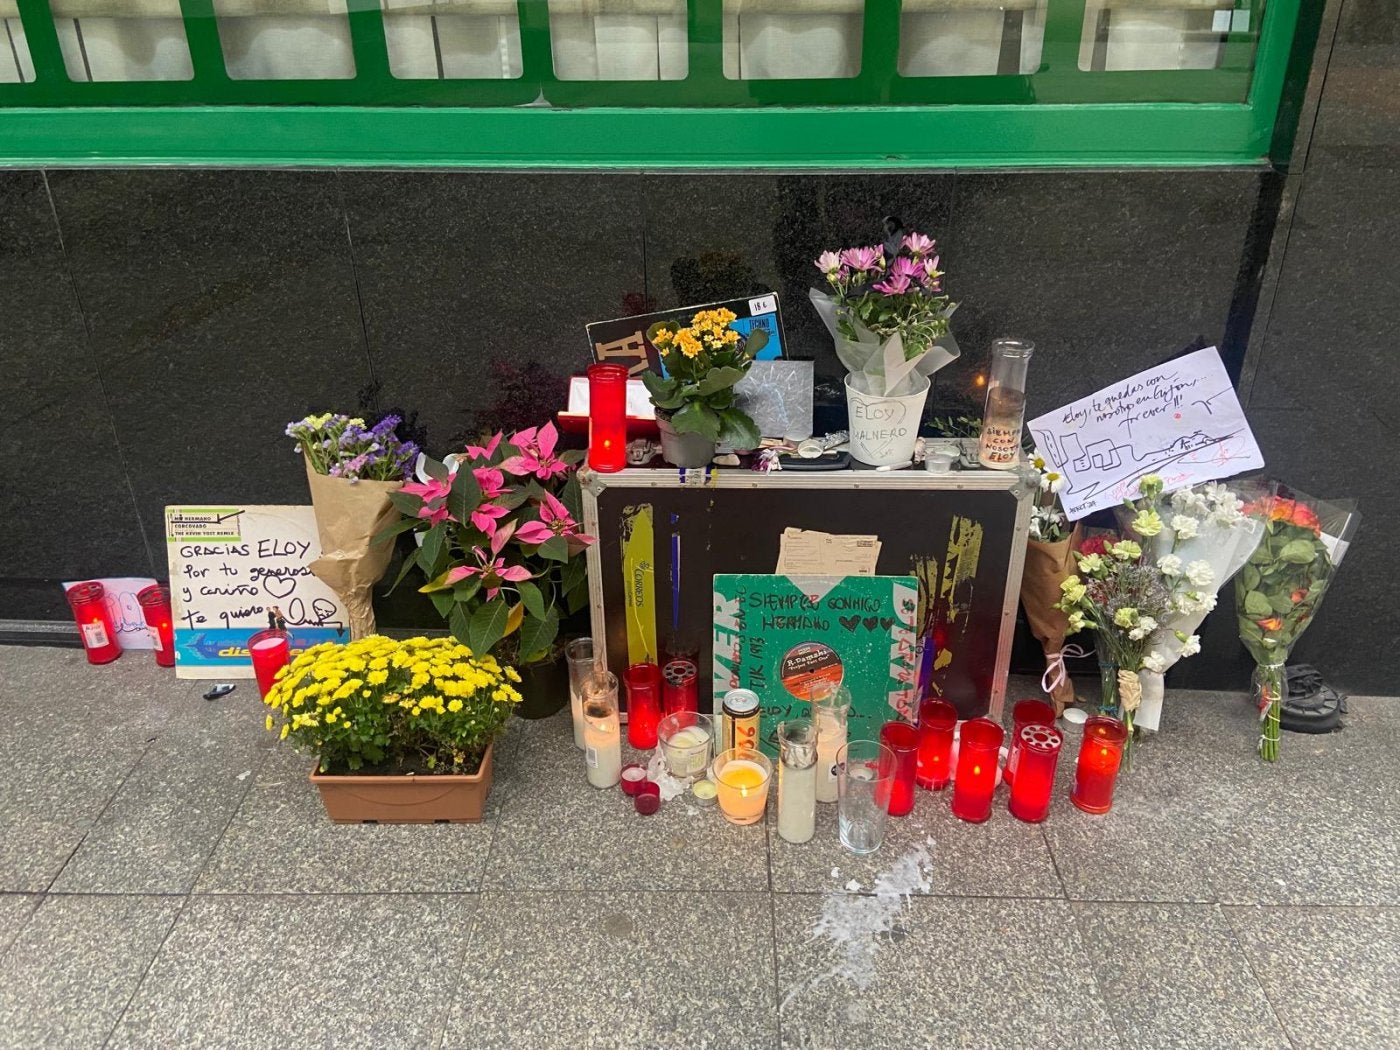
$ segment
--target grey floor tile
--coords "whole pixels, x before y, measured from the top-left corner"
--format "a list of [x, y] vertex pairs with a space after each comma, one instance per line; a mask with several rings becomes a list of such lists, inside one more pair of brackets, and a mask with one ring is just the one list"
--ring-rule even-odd
[[229, 698], [229, 702], [193, 712], [197, 717], [176, 724], [152, 744], [90, 830], [53, 885], [55, 892], [187, 893], [261, 766], [271, 741], [262, 726], [263, 705]]
[[915, 810], [905, 817], [889, 818], [884, 844], [873, 855], [857, 856], [844, 849], [838, 839], [836, 805], [818, 805], [816, 835], [810, 842], [794, 845], [777, 836], [775, 819], [770, 831], [772, 882], [775, 892], [819, 892], [839, 888], [854, 878], [868, 888], [876, 874], [913, 848], [923, 846], [931, 857], [928, 892], [934, 895], [1053, 898], [1065, 895], [1040, 828], [1014, 819], [1006, 809], [1007, 794], [1004, 788], [996, 793], [992, 818], [981, 824], [969, 824], [951, 815], [951, 790], [936, 792], [916, 790]]
[[1223, 910], [1295, 1048], [1386, 1047], [1400, 1046], [1400, 1003], [1395, 994], [1400, 985], [1400, 909], [1364, 907], [1307, 908], [1227, 907]]
[[42, 899], [40, 895], [34, 894], [6, 893], [0, 895], [0, 957], [19, 933], [25, 921], [38, 906]]
[[442, 1044], [444, 1048], [528, 1047], [532, 1050], [587, 1047], [668, 1050], [693, 1047], [770, 1050], [777, 1044], [770, 906], [767, 893], [512, 893], [484, 893], [462, 980]]
[[[598, 789], [587, 784], [582, 753], [573, 746], [569, 720], [555, 718], [512, 728], [520, 745], [505, 767], [510, 784], [485, 881], [486, 889], [573, 890], [683, 890], [737, 887], [766, 888], [768, 876], [767, 833], [762, 823], [745, 827], [729, 825], [716, 808], [700, 809], [678, 799], [664, 805], [656, 815], [637, 816], [630, 801], [618, 788]], [[625, 754], [624, 762], [639, 759]]]
[[132, 995], [180, 909], [180, 899], [168, 897], [120, 896], [49, 896], [26, 923], [0, 962], [0, 1047], [101, 1047]]
[[1100, 989], [1126, 1046], [1146, 1048], [1275, 1048], [1289, 1045], [1224, 916], [1214, 904], [1170, 905], [1108, 903], [1078, 903], [1072, 907]]
[[208, 1047], [273, 1048], [317, 1046], [390, 1048], [430, 1046], [440, 1028], [459, 973], [476, 905], [472, 895], [336, 896], [192, 897], [140, 987], [108, 1044], [114, 1047]]
[[317, 791], [306, 779], [314, 763], [310, 758], [281, 748], [267, 757], [196, 884], [196, 893], [341, 893], [470, 892], [479, 889], [495, 828], [492, 808], [481, 824], [424, 825], [337, 825], [327, 819]]
[[[1000, 1050], [1008, 1046], [1093, 1048], [1119, 1046], [1105, 1004], [1087, 974], [1090, 966], [1067, 902], [914, 897], [893, 918], [891, 931], [872, 938], [867, 910], [875, 899], [861, 896], [856, 904], [824, 896], [775, 895], [780, 1013], [783, 1046], [801, 1050], [851, 1050], [946, 1046]], [[849, 947], [836, 948], [834, 939], [815, 934], [824, 913], [847, 919], [839, 926], [850, 934]]]

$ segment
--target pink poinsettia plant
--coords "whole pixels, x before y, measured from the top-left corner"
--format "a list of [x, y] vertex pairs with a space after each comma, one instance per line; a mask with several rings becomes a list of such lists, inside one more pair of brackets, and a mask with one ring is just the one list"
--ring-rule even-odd
[[406, 558], [395, 586], [416, 570], [428, 581], [419, 590], [428, 595], [456, 638], [481, 654], [495, 650], [517, 665], [548, 658], [555, 650], [560, 621], [587, 601], [587, 575], [583, 552], [595, 540], [581, 531], [581, 494], [575, 470], [584, 453], [558, 450], [559, 434], [552, 423], [506, 435], [499, 433], [440, 462], [424, 456], [419, 463], [419, 480], [408, 482], [393, 498], [405, 518], [379, 535], [383, 542], [403, 531], [416, 531], [420, 545]]

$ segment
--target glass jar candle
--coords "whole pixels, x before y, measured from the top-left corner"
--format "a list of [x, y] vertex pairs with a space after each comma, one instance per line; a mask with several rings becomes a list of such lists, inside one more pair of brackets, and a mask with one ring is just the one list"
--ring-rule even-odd
[[816, 778], [816, 800], [823, 803], [836, 803], [839, 796], [837, 768], [840, 750], [847, 744], [847, 727], [850, 704], [850, 693], [843, 687], [823, 691], [812, 700], [813, 718], [818, 737], [818, 760]]
[[817, 757], [817, 732], [814, 724], [809, 718], [782, 721], [778, 727], [779, 760], [778, 767], [778, 834], [786, 841], [797, 844], [808, 842], [815, 833], [815, 796]]
[[568, 668], [573, 734], [575, 746], [581, 749], [585, 747], [585, 735], [582, 711], [582, 683], [597, 670], [597, 655], [593, 640], [589, 638], [576, 638], [567, 643], [564, 650]]
[[983, 420], [979, 441], [978, 460], [982, 467], [992, 469], [1013, 469], [1019, 461], [1025, 405], [1026, 374], [1034, 346], [1031, 342], [1011, 339], [994, 340]]
[[919, 737], [918, 730], [914, 726], [902, 721], [889, 721], [882, 726], [879, 734], [880, 742], [892, 752], [894, 763], [894, 775], [890, 787], [889, 816], [905, 816], [913, 810]]
[[1029, 725], [1040, 725], [1053, 726], [1056, 719], [1055, 708], [1050, 704], [1037, 699], [1026, 699], [1014, 703], [1012, 711], [1012, 726], [1008, 758], [1003, 775], [1003, 779], [1009, 787], [1014, 783], [1022, 737], [1020, 732]]
[[290, 662], [290, 635], [285, 630], [267, 629], [254, 633], [248, 640], [247, 647], [261, 696], [265, 697], [274, 684], [278, 672]]
[[620, 364], [596, 363], [589, 366], [587, 370], [589, 393], [589, 431], [588, 464], [591, 469], [601, 473], [621, 471], [626, 465], [626, 400], [628, 369]]
[[940, 698], [928, 698], [921, 703], [919, 711], [919, 747], [916, 774], [917, 784], [929, 790], [940, 790], [948, 784], [952, 775], [950, 763], [953, 739], [958, 719], [957, 709], [950, 703]]
[[142, 611], [153, 646], [155, 659], [158, 666], [171, 667], [176, 663], [173, 640], [173, 621], [169, 590], [158, 585], [151, 585], [137, 592], [136, 599]]
[[960, 819], [971, 822], [984, 822], [990, 817], [998, 767], [1000, 749], [1004, 736], [1003, 726], [987, 718], [976, 718], [963, 723], [959, 735], [957, 760], [952, 799], [952, 812]]
[[1009, 800], [1009, 809], [1012, 815], [1025, 822], [1036, 823], [1043, 821], [1048, 814], [1057, 765], [1063, 741], [1063, 735], [1053, 726], [1035, 723], [1023, 726], [1018, 739], [1013, 741], [1013, 754], [1020, 753], [1018, 769]]
[[890, 789], [894, 776], [894, 755], [887, 746], [871, 740], [854, 740], [843, 746], [838, 753], [837, 764], [838, 796], [838, 834], [842, 845], [853, 853], [860, 855], [876, 852], [882, 844], [888, 822]]
[[122, 652], [106, 602], [105, 589], [101, 583], [93, 581], [78, 584], [67, 591], [67, 597], [75, 619], [88, 662], [92, 664], [105, 664], [117, 659]]
[[761, 751], [746, 748], [726, 750], [715, 759], [712, 768], [712, 777], [717, 787], [720, 808], [727, 820], [734, 824], [745, 825], [757, 823], [763, 816], [772, 776], [772, 763]]
[[1115, 718], [1104, 716], [1094, 716], [1086, 720], [1076, 768], [1075, 784], [1071, 794], [1071, 802], [1081, 810], [1094, 814], [1104, 814], [1110, 810], [1127, 734], [1125, 724]]
[[662, 669], [662, 686], [663, 712], [668, 715], [681, 711], [698, 712], [698, 669], [695, 663], [689, 659], [677, 658], [667, 662]]
[[585, 759], [588, 783], [599, 788], [609, 788], [618, 784], [621, 774], [621, 737], [617, 701], [618, 683], [615, 675], [599, 668], [583, 682], [582, 691], [585, 732]]
[[650, 661], [631, 665], [626, 671], [624, 679], [627, 699], [628, 731], [628, 744], [637, 750], [651, 750], [658, 744], [657, 729], [661, 718], [660, 695], [661, 676], [659, 667]]
[[704, 774], [712, 756], [715, 731], [712, 717], [689, 711], [682, 711], [667, 715], [658, 723], [657, 734], [667, 771], [674, 778], [687, 782]]

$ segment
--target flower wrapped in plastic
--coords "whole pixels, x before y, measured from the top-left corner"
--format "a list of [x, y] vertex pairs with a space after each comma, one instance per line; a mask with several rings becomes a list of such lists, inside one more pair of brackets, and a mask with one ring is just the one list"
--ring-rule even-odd
[[1352, 503], [1326, 503], [1278, 485], [1277, 491], [1265, 491], [1245, 505], [1244, 513], [1259, 524], [1264, 537], [1236, 579], [1236, 606], [1241, 641], [1256, 663], [1254, 680], [1261, 721], [1259, 749], [1264, 761], [1277, 761], [1285, 667], [1290, 651], [1311, 622], [1355, 534], [1360, 519]]

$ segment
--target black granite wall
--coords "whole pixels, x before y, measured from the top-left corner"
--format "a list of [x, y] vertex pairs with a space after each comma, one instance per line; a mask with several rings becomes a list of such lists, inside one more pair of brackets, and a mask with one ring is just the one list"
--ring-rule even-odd
[[[1333, 0], [1319, 53], [1326, 80], [1288, 175], [1254, 170], [1035, 173], [724, 175], [191, 171], [6, 171], [0, 182], [0, 619], [64, 620], [60, 579], [165, 572], [160, 509], [168, 502], [303, 502], [306, 483], [282, 433], [286, 421], [325, 407], [413, 412], [431, 447], [444, 452], [479, 426], [543, 418], [560, 400], [563, 377], [585, 363], [585, 321], [770, 288], [782, 293], [790, 342], [828, 377], [840, 371], [805, 295], [821, 248], [871, 239], [888, 213], [939, 237], [965, 359], [938, 376], [936, 405], [951, 411], [976, 394], [972, 382], [993, 335], [1011, 333], [1036, 340], [1032, 411], [1071, 399], [1193, 343], [1222, 345], [1272, 467], [1295, 485], [1323, 496], [1360, 496], [1368, 524], [1301, 653], [1356, 690], [1395, 691], [1386, 666], [1400, 623], [1386, 603], [1382, 524], [1396, 514], [1400, 299], [1391, 247], [1400, 239], [1400, 101], [1400, 23], [1388, 0]], [[1207, 654], [1181, 665], [1180, 684], [1238, 686], [1248, 675], [1228, 616], [1218, 615]]]

